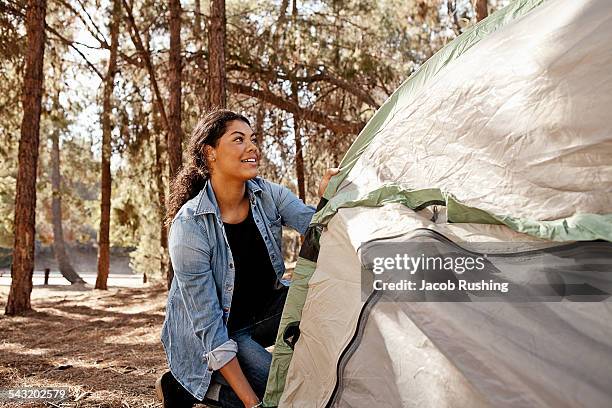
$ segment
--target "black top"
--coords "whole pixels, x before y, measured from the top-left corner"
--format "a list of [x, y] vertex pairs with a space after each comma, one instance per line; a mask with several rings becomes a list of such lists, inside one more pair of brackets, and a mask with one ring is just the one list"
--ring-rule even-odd
[[246, 327], [254, 322], [255, 316], [259, 314], [264, 305], [264, 301], [269, 298], [272, 294], [277, 277], [270, 260], [269, 254], [264, 241], [254, 221], [250, 207], [249, 214], [245, 220], [237, 224], [224, 223], [225, 231], [233, 258], [235, 269], [234, 289], [232, 299], [230, 316], [227, 325], [229, 333]]

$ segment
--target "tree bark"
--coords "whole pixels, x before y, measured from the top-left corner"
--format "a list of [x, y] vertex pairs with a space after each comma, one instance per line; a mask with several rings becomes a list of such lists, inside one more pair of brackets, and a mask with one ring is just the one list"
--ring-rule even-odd
[[482, 20], [488, 16], [488, 4], [487, 0], [472, 0], [472, 2], [476, 16], [477, 21], [481, 21]]
[[[203, 49], [205, 41], [203, 37], [202, 21], [201, 0], [195, 0], [195, 13], [193, 33], [194, 35], [196, 51], [194, 56], [197, 72], [207, 72], [207, 67]], [[198, 76], [198, 80], [195, 85], [194, 91], [197, 102], [197, 108], [198, 116], [201, 116], [207, 110], [208, 98], [206, 92], [207, 86], [206, 75]]]
[[[163, 177], [168, 160], [166, 160], [167, 148], [166, 144], [168, 139], [163, 137], [164, 129], [162, 124], [160, 124], [160, 118], [159, 105], [153, 101], [152, 106], [152, 133], [154, 136], [155, 160], [153, 171], [157, 188], [158, 199], [157, 210], [160, 223], [160, 246], [161, 250], [160, 263], [160, 271], [162, 275], [166, 274], [166, 278], [168, 282], [168, 274], [172, 274], [171, 265], [169, 262], [168, 243], [167, 230], [165, 223], [166, 201], [166, 185]], [[155, 90], [152, 82], [150, 82], [152, 94]], [[146, 34], [146, 43], [149, 44], [149, 38]]]
[[39, 141], [41, 106], [43, 79], [43, 67], [45, 40], [45, 26], [46, 0], [29, 0], [27, 5], [26, 20], [26, 27], [28, 43], [22, 101], [24, 112], [21, 125], [21, 135], [18, 152], [18, 169], [16, 189], [14, 228], [15, 232], [11, 273], [12, 280], [5, 311], [6, 315], [15, 315], [32, 309], [30, 299], [32, 288], [32, 278], [34, 266], [35, 236], [36, 182]]
[[[169, 0], [170, 22], [170, 57], [169, 88], [170, 98], [168, 107], [169, 115], [169, 129], [167, 143], [169, 162], [169, 180], [172, 181], [178, 173], [182, 163], [182, 140], [181, 117], [182, 70], [181, 51], [181, 41], [180, 37], [181, 25], [181, 9], [180, 0]], [[173, 277], [173, 271], [170, 264], [167, 270], [167, 287], [170, 288]], [[162, 239], [165, 239], [164, 234], [166, 229], [162, 229]]]
[[169, 81], [168, 83], [170, 98], [168, 106], [169, 116], [169, 125], [168, 139], [167, 143], [170, 169], [170, 180], [174, 179], [180, 168], [182, 163], [182, 144], [181, 111], [182, 75], [181, 46], [181, 40], [180, 36], [181, 26], [181, 7], [180, 0], [169, 0], [170, 20], [170, 60]]
[[201, 14], [202, 16], [201, 9], [201, 0], [194, 0], [194, 15], [195, 13], [194, 20], [194, 34], [196, 41], [198, 44], [198, 51], [199, 49], [200, 38], [202, 34]]
[[[85, 282], [74, 269], [66, 252], [63, 231], [62, 220], [61, 197], [60, 151], [59, 148], [59, 133], [58, 129], [54, 129], [51, 133], [52, 144], [51, 159], [52, 172], [51, 176], [52, 192], [52, 219], [54, 240], [53, 245], [54, 254], [61, 274], [65, 278], [72, 284], [84, 284]], [[59, 103], [54, 103], [54, 108], [60, 110]]]
[[167, 261], [169, 258], [168, 252], [167, 233], [167, 229], [165, 223], [165, 211], [166, 205], [165, 186], [163, 182], [163, 174], [164, 170], [163, 153], [164, 148], [163, 144], [163, 140], [160, 136], [158, 131], [155, 131], [155, 173], [158, 195], [158, 216], [161, 221], [160, 240], [160, 244], [162, 251], [160, 262], [160, 269], [162, 273], [166, 272], [168, 290], [172, 281], [171, 272], [172, 274], [171, 264]]
[[106, 290], [110, 266], [110, 244], [109, 240], [110, 228], [111, 186], [112, 181], [111, 176], [110, 164], [111, 154], [111, 136], [112, 131], [111, 116], [112, 107], [111, 100], [114, 84], [114, 79], [116, 71], [119, 25], [121, 14], [121, 5], [120, 0], [114, 0], [110, 27], [111, 35], [111, 46], [107, 72], [104, 83], [102, 122], [102, 149], [101, 172], [101, 212], [98, 249], [99, 251], [98, 255], [97, 276], [95, 289]]
[[210, 21], [208, 32], [209, 46], [209, 107], [226, 108], [226, 78], [225, 55], [226, 31], [225, 0], [211, 0]]
[[[306, 203], [305, 188], [304, 162], [303, 153], [303, 145], [302, 145], [298, 113], [293, 113], [294, 131], [294, 140], [296, 152], [295, 155], [295, 166], [297, 181], [299, 198]], [[294, 80], [291, 84], [293, 102], [299, 107], [298, 90], [298, 85]]]
[[164, 141], [160, 134], [161, 130], [158, 121], [158, 112], [154, 104], [153, 111], [153, 117], [155, 144], [155, 173], [158, 195], [158, 216], [161, 222], [160, 237], [160, 245], [162, 252], [160, 260], [160, 271], [166, 274], [167, 286], [169, 290], [173, 277], [173, 272], [171, 264], [169, 261], [167, 228], [165, 222], [165, 215], [166, 203], [165, 186], [163, 181], [164, 167], [164, 159], [163, 161], [165, 146]]

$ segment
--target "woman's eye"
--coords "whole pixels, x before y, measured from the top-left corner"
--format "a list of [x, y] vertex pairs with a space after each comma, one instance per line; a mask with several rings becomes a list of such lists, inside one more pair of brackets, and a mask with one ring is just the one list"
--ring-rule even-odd
[[236, 141], [243, 142], [244, 138], [243, 140], [243, 137], [238, 137], [234, 140]]

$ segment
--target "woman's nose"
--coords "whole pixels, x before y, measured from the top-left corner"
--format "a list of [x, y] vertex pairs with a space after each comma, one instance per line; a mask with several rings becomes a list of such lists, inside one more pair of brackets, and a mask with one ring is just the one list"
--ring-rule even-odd
[[259, 152], [259, 148], [258, 148], [257, 144], [252, 141], [249, 140], [247, 147], [247, 151], [252, 151]]

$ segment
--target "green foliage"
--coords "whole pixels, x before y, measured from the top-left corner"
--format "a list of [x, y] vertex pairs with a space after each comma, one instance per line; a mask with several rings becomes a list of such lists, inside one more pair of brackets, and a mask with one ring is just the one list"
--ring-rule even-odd
[[[315, 0], [295, 1], [261, 0], [227, 1], [227, 82], [239, 84], [300, 106], [300, 113], [318, 112], [332, 122], [365, 123], [390, 94], [433, 53], [472, 22], [473, 14], [469, 0], [444, 1], [424, 0]], [[141, 56], [136, 51], [124, 19], [121, 30], [118, 70], [112, 101], [113, 136], [111, 225], [110, 238], [112, 246], [135, 248], [130, 257], [133, 270], [161, 280], [164, 255], [160, 242], [164, 205], [159, 197], [168, 196], [168, 170], [164, 128], [159, 110], [154, 105], [152, 85]], [[79, 56], [54, 34], [48, 34], [45, 62], [45, 90], [38, 183], [37, 239], [46, 244], [52, 241], [49, 135], [57, 131], [61, 140], [62, 199], [65, 237], [69, 244], [96, 245], [100, 216], [101, 87], [100, 82]], [[1, 14], [0, 23], [0, 139], [0, 246], [12, 246], [12, 225], [18, 143], [21, 114], [20, 96], [25, 44], [23, 25], [19, 14]], [[275, 181], [296, 187], [294, 116], [275, 103], [243, 94], [229, 93], [228, 108], [246, 113], [262, 134], [263, 165], [260, 174]], [[202, 27], [196, 27], [195, 4], [183, 1], [183, 104], [182, 123], [186, 141], [199, 116], [206, 108], [207, 77], [206, 10], [208, 2], [202, 2]], [[100, 73], [106, 71], [107, 48], [90, 49], [110, 41], [108, 32], [109, 11], [93, 0], [49, 4], [47, 23], [67, 39], [77, 38], [91, 47], [78, 46]], [[321, 121], [299, 120], [299, 131], [303, 146], [308, 202], [317, 203], [316, 190], [325, 168], [336, 165], [355, 138], [354, 132], [334, 131]], [[169, 93], [166, 86], [169, 39], [166, 4], [147, 0], [134, 1], [133, 13], [143, 41], [148, 46], [164, 104]], [[491, 1], [493, 8], [507, 0]], [[454, 4], [454, 15], [449, 11], [448, 4]]]
[[154, 152], [149, 144], [142, 146], [141, 151], [126, 154], [124, 166], [116, 173], [115, 178], [113, 208], [113, 214], [111, 218], [111, 242], [115, 245], [135, 247], [134, 251], [130, 253], [130, 265], [136, 273], [146, 273], [149, 278], [162, 279], [161, 261], [164, 256], [160, 243], [161, 229], [161, 216], [159, 204], [157, 186], [152, 175], [155, 162]]
[[0, 66], [0, 163], [3, 163], [0, 167], [0, 246], [12, 247], [13, 241], [13, 227], [15, 186], [17, 171], [16, 161], [21, 120], [21, 95], [20, 91], [23, 79], [21, 74], [24, 67], [24, 58], [23, 51], [25, 43], [24, 28], [21, 19], [4, 12], [0, 14], [0, 58], [2, 62]]
[[[333, 119], [364, 123], [397, 86], [456, 33], [448, 27], [451, 22], [440, 2], [423, 0], [402, 1], [396, 0], [365, 1], [309, 1], [287, 2], [287, 8], [282, 10], [282, 2], [261, 0], [251, 3], [231, 2], [228, 7], [228, 80], [236, 82], [247, 83], [258, 89], [265, 89], [286, 100], [292, 100], [291, 83], [298, 83], [298, 104], [305, 109], [323, 112]], [[334, 132], [318, 123], [300, 122], [306, 168], [308, 197], [313, 202], [320, 176], [325, 168], [336, 165], [357, 134]], [[264, 145], [269, 165], [265, 172], [290, 185], [295, 181], [295, 152], [293, 142], [293, 115], [266, 104], [266, 118], [264, 122]], [[253, 118], [261, 107], [261, 102], [239, 95], [231, 95], [230, 107], [248, 112]]]

